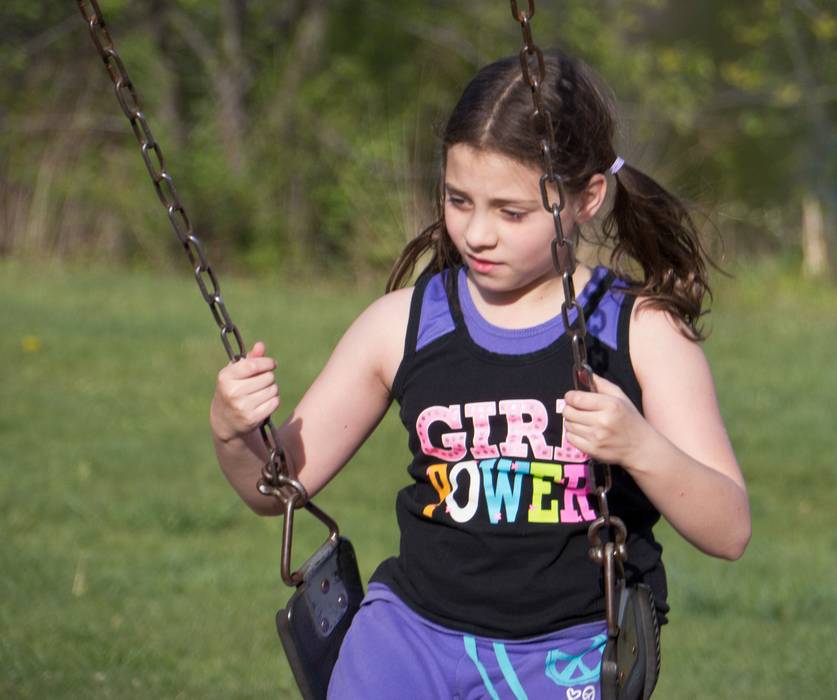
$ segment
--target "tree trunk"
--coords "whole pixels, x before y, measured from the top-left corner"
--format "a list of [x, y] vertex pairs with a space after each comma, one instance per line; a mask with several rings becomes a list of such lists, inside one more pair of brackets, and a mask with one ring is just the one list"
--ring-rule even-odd
[[250, 79], [250, 71], [243, 54], [241, 39], [245, 9], [245, 0], [221, 0], [221, 33], [222, 50], [216, 50], [214, 41], [207, 38], [189, 16], [173, 7], [168, 10], [172, 26], [180, 35], [191, 50], [197, 55], [204, 67], [218, 101], [216, 119], [225, 159], [233, 174], [240, 175], [245, 171], [246, 157], [244, 146], [244, 136], [247, 122], [244, 98]]
[[313, 155], [306, 149], [304, 131], [298, 123], [298, 116], [295, 110], [296, 98], [305, 80], [317, 71], [320, 65], [327, 24], [327, 0], [312, 0], [303, 7], [287, 52], [289, 59], [278, 87], [271, 111], [276, 131], [283, 143], [293, 144], [295, 167], [291, 167], [287, 173], [287, 188], [285, 214], [292, 256], [305, 256], [322, 247], [318, 229], [319, 224], [309, 196], [308, 177], [310, 166], [307, 162]]
[[182, 117], [182, 87], [177, 62], [173, 55], [172, 39], [166, 20], [166, 0], [151, 0], [149, 7], [149, 17], [152, 36], [157, 46], [161, 64], [163, 68], [160, 113], [161, 118], [164, 123], [169, 125], [178, 148], [182, 147], [185, 143], [186, 137], [185, 125]]
[[806, 276], [815, 278], [827, 276], [830, 272], [829, 265], [828, 246], [822, 205], [820, 199], [813, 195], [808, 194], [803, 197], [802, 204], [802, 234], [803, 272]]
[[216, 85], [220, 100], [220, 123], [227, 159], [234, 173], [240, 175], [244, 170], [246, 160], [244, 150], [244, 136], [247, 121], [244, 97], [249, 80], [249, 72], [242, 48], [242, 36], [246, 7], [245, 0], [222, 0], [221, 5], [223, 59], [221, 63]]
[[[803, 183], [808, 186], [802, 201], [802, 226], [803, 271], [806, 275], [823, 276], [830, 271], [827, 240], [833, 220], [835, 189], [828, 176], [828, 156], [833, 153], [834, 137], [831, 123], [822, 104], [815, 100], [807, 99], [803, 102], [804, 114], [808, 129], [806, 166], [803, 172]], [[813, 95], [817, 82], [812, 63], [807, 55], [805, 45], [797, 29], [794, 16], [794, 7], [786, 1], [782, 6], [783, 21], [781, 27], [797, 83], [801, 86], [805, 95]]]

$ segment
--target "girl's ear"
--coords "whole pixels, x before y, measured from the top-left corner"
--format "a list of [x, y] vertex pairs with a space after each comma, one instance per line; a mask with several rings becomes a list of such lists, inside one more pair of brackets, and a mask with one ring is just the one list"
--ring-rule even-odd
[[583, 190], [575, 196], [576, 222], [580, 224], [591, 220], [596, 214], [604, 202], [607, 192], [607, 179], [603, 174], [597, 173], [592, 176]]

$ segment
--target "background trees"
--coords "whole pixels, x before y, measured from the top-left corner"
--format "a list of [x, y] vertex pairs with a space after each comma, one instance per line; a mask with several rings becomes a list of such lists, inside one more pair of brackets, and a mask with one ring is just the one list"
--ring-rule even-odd
[[[100, 0], [115, 41], [126, 62], [199, 234], [226, 264], [361, 273], [386, 267], [408, 237], [428, 218], [427, 201], [435, 169], [435, 130], [466, 80], [483, 63], [517, 50], [520, 39], [506, 2], [318, 0], [257, 3], [246, 0]], [[622, 113], [621, 152], [700, 204], [722, 232], [728, 256], [761, 252], [804, 257], [808, 272], [826, 273], [829, 243], [837, 218], [837, 138], [834, 127], [837, 104], [837, 12], [821, 0], [751, 0], [689, 4], [652, 0], [540, 3], [534, 25], [540, 45], [560, 45], [596, 66], [617, 95]], [[116, 258], [162, 265], [176, 248], [74, 2], [8, 0], [0, 14], [0, 254]]]

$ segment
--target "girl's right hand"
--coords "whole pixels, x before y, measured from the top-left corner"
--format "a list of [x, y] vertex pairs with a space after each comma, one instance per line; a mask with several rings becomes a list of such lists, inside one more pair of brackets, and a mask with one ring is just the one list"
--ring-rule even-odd
[[210, 424], [213, 432], [218, 439], [225, 442], [249, 433], [259, 426], [280, 404], [279, 389], [274, 376], [276, 363], [272, 358], [265, 356], [265, 343], [258, 341], [244, 359], [228, 364], [218, 374], [215, 394], [212, 402], [210, 414]]

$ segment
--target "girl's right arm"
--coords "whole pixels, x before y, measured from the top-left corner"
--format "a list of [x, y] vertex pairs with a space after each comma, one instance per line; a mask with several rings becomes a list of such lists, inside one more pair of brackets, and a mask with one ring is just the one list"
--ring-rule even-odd
[[[341, 339], [325, 367], [289, 417], [278, 430], [292, 476], [299, 479], [311, 497], [324, 486], [353, 455], [383, 417], [391, 401], [390, 389], [403, 353], [412, 289], [401, 289], [379, 299], [363, 312]], [[262, 495], [255, 488], [268, 455], [257, 428], [279, 405], [279, 392], [274, 377], [275, 361], [265, 355], [264, 343], [258, 342], [243, 360], [228, 365], [219, 372], [210, 414], [215, 450], [223, 472], [240, 497], [257, 513], [267, 515], [282, 512], [276, 499]]]

